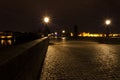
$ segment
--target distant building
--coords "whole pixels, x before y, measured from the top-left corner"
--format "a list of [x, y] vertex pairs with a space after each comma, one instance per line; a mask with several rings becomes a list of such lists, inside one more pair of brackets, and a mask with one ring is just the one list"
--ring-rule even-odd
[[[83, 37], [106, 37], [106, 34], [98, 33], [91, 33], [87, 32], [83, 32], [78, 35], [78, 36]], [[108, 35], [111, 37], [120, 37], [120, 34], [112, 33]]]

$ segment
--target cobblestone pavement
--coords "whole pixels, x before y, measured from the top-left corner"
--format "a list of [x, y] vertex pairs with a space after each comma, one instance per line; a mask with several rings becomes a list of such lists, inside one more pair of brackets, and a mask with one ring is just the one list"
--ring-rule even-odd
[[67, 41], [63, 40], [65, 41], [55, 41], [49, 46], [45, 61], [43, 67], [41, 76], [41, 80], [120, 80], [120, 45], [108, 44], [100, 44], [96, 42], [78, 41]]

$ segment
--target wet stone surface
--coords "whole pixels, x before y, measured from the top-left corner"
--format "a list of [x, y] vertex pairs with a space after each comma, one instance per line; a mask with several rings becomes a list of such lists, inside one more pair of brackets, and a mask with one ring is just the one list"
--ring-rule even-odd
[[120, 45], [108, 44], [100, 44], [96, 42], [78, 41], [67, 41], [63, 40], [65, 41], [51, 41], [52, 45], [49, 46], [45, 61], [43, 67], [42, 71], [41, 78], [40, 80], [120, 80]]

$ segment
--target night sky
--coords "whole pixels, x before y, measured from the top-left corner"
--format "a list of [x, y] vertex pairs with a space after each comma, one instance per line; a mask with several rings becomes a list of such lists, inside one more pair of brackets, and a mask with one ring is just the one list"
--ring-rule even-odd
[[[116, 33], [120, 32], [120, 1], [118, 0], [58, 0], [36, 0], [4, 0], [0, 1], [0, 31], [20, 31], [34, 32], [39, 30], [43, 24], [42, 21], [43, 16], [45, 16], [46, 15], [51, 17], [50, 29], [54, 31], [57, 30], [61, 29], [59, 28], [64, 28], [66, 27], [72, 29], [76, 24], [79, 28], [80, 33], [81, 32], [85, 31], [86, 32], [101, 32], [103, 31], [105, 26], [104, 24], [104, 20], [108, 18], [112, 20], [112, 25], [110, 26], [111, 30], [111, 32], [116, 32]], [[72, 31], [71, 29], [70, 31]]]

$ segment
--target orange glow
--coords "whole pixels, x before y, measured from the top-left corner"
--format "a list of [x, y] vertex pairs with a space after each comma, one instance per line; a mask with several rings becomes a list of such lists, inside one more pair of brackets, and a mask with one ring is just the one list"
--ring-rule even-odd
[[1, 44], [3, 45], [5, 41], [3, 40], [1, 40]]
[[12, 38], [14, 36], [0, 36], [0, 38], [3, 38], [1, 39], [6, 38]]
[[5, 40], [1, 40], [1, 44], [3, 45], [7, 45], [7, 42]]
[[8, 38], [12, 38], [14, 36], [5, 36]]
[[[88, 32], [87, 33], [85, 32], [82, 33], [77, 36], [84, 37], [106, 37], [106, 34], [96, 34], [98, 33], [92, 34]], [[109, 34], [110, 37], [120, 37], [120, 34]]]
[[0, 38], [6, 38], [6, 36], [0, 36]]
[[2, 43], [0, 44], [4, 46], [5, 44], [5, 46], [8, 45], [12, 45], [12, 40], [4, 40], [2, 39], [0, 43]]
[[12, 40], [7, 40], [7, 43], [10, 45], [12, 45]]
[[70, 36], [74, 36], [73, 33], [70, 33]]

